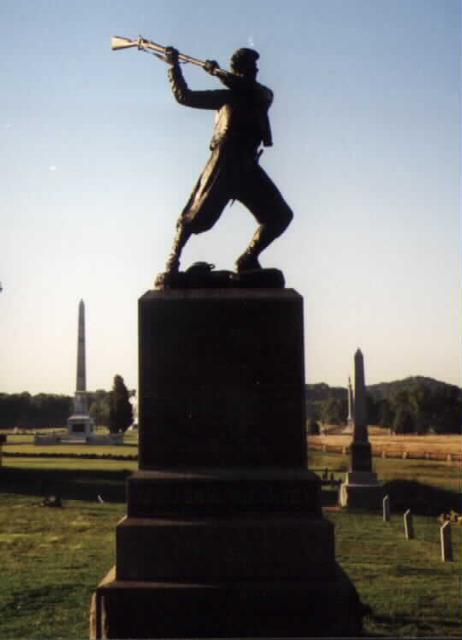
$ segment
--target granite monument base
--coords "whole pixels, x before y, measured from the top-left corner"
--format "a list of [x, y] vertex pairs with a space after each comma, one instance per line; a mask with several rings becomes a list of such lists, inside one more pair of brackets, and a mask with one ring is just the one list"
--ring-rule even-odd
[[115, 569], [111, 570], [99, 586], [92, 600], [91, 625], [91, 638], [245, 638], [359, 637], [361, 628], [357, 594], [345, 573], [337, 566], [333, 575], [315, 580], [252, 580], [205, 583], [123, 581], [115, 579]]
[[335, 561], [333, 525], [323, 517], [320, 505], [320, 480], [307, 467], [304, 403], [303, 309], [301, 296], [290, 290], [170, 290], [149, 292], [140, 301], [140, 468], [127, 481], [127, 515], [116, 527], [116, 566], [98, 587], [92, 603], [91, 638], [325, 637], [358, 635], [361, 627], [361, 605], [354, 587]]
[[356, 508], [372, 510], [378, 510], [382, 508], [383, 489], [378, 481], [376, 473], [368, 471], [353, 471], [346, 474], [345, 482], [341, 484], [340, 489], [339, 501], [342, 507]]

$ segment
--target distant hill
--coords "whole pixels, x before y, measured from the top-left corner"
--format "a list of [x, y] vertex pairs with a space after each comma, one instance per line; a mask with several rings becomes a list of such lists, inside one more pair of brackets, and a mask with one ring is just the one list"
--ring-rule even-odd
[[306, 385], [306, 394], [307, 398], [312, 402], [324, 401], [332, 397], [341, 398], [347, 393], [347, 389], [342, 387], [331, 387], [327, 384], [323, 383], [317, 383], [319, 384]]
[[424, 376], [412, 376], [401, 380], [385, 383], [380, 383], [373, 385], [367, 386], [367, 391], [375, 398], [388, 398], [393, 396], [402, 391], [411, 391], [423, 387], [436, 392], [446, 389], [456, 390], [457, 389], [460, 396], [462, 397], [462, 389], [456, 386]]
[[[462, 388], [428, 377], [422, 376], [412, 376], [404, 379], [390, 382], [384, 382], [371, 385], [367, 385], [367, 391], [374, 399], [387, 398], [397, 394], [398, 392], [412, 390], [418, 387], [425, 387], [432, 390], [451, 389], [457, 389], [462, 398]], [[324, 401], [332, 397], [340, 399], [344, 397], [347, 398], [347, 387], [330, 387], [327, 383], [305, 384], [307, 400], [313, 402]]]
[[[462, 418], [462, 391], [460, 387], [423, 376], [413, 376], [400, 380], [367, 386], [369, 424], [376, 424], [391, 428], [397, 433], [424, 433], [428, 432], [445, 433], [460, 433]], [[306, 407], [308, 419], [320, 420], [333, 424], [341, 424], [346, 422], [347, 414], [347, 387], [331, 387], [324, 383], [306, 385]]]

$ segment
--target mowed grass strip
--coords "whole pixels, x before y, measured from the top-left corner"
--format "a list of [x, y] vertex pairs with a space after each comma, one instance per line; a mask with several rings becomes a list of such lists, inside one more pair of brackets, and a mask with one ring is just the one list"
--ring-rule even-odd
[[404, 539], [403, 517], [401, 513], [392, 514], [390, 523], [383, 523], [381, 516], [365, 512], [342, 511], [338, 513], [328, 513], [327, 517], [335, 524], [337, 559], [353, 581], [363, 602], [371, 607], [372, 613], [365, 618], [365, 635], [384, 637], [460, 637], [462, 630], [460, 565], [462, 558], [462, 526], [451, 527], [455, 562], [445, 563], [441, 562], [440, 537], [440, 525], [436, 518], [414, 516], [415, 540]]
[[[123, 443], [119, 445], [73, 444], [55, 444], [35, 445], [33, 434], [22, 434], [18, 435], [7, 431], [3, 431], [7, 437], [7, 441], [3, 446], [4, 453], [41, 454], [45, 453], [60, 454], [75, 454], [79, 455], [83, 454], [114, 455], [133, 455], [137, 454], [138, 448], [138, 431], [129, 432], [124, 434]], [[98, 435], [105, 435], [110, 432], [104, 428], [97, 428]], [[56, 435], [66, 435], [66, 431], [62, 430]]]
[[[428, 485], [460, 493], [462, 489], [461, 465], [453, 462], [449, 463], [444, 461], [426, 460], [382, 458], [373, 457], [372, 462], [373, 469], [378, 475], [379, 481], [384, 482], [392, 481], [397, 479], [418, 482]], [[350, 459], [350, 454], [330, 453], [309, 449], [309, 467], [319, 470], [327, 468], [330, 473], [334, 473], [335, 478], [343, 480], [345, 472], [349, 469]]]
[[[388, 434], [386, 429], [374, 427], [368, 427], [369, 439], [374, 455], [381, 455], [384, 451], [390, 455], [402, 455], [403, 452], [407, 452], [411, 455], [423, 457], [427, 454], [437, 453], [446, 456], [447, 454], [460, 455], [462, 450], [462, 438], [461, 434], [427, 435], [400, 435]], [[308, 435], [308, 443], [314, 448], [319, 448], [324, 445], [342, 448], [350, 446], [352, 439], [352, 434], [327, 433], [323, 435]]]
[[30, 443], [15, 443], [4, 445], [3, 450], [7, 458], [9, 454], [16, 454], [24, 456], [30, 455], [34, 456], [38, 455], [43, 456], [49, 455], [70, 456], [97, 456], [101, 457], [116, 456], [127, 456], [132, 457], [137, 456], [138, 452], [137, 446], [133, 444], [127, 445], [105, 445], [105, 446], [81, 444], [43, 445], [37, 445]]
[[42, 507], [40, 498], [3, 493], [0, 497], [0, 551], [2, 559], [2, 579], [0, 583], [0, 637], [5, 638], [88, 638], [88, 613], [91, 594], [101, 579], [114, 563], [115, 525], [125, 511], [125, 504], [103, 504], [78, 501], [66, 501], [63, 509]]
[[[2, 555], [2, 579], [0, 583], [0, 638], [87, 638], [90, 595], [114, 562], [115, 525], [126, 509], [124, 502], [98, 504], [96, 494], [108, 492], [112, 485], [123, 486], [123, 471], [138, 468], [135, 462], [106, 460], [24, 459], [24, 466], [17, 466], [11, 471], [23, 475], [34, 470], [57, 473], [57, 479], [79, 471], [77, 489], [85, 500], [65, 500], [64, 510], [41, 507], [42, 493], [35, 495], [0, 494], [0, 551]], [[459, 637], [462, 629], [459, 606], [461, 591], [460, 571], [462, 527], [452, 526], [455, 563], [442, 563], [440, 559], [439, 524], [435, 517], [415, 516], [416, 540], [406, 541], [403, 533], [402, 512], [393, 512], [391, 523], [383, 523], [380, 514], [341, 511], [327, 514], [336, 526], [336, 543], [338, 560], [353, 580], [363, 601], [371, 607], [373, 613], [365, 619], [366, 633], [380, 637]], [[459, 471], [452, 465], [430, 461], [385, 460], [381, 472], [394, 481], [409, 472], [414, 478], [451, 489], [456, 481], [450, 473]], [[310, 452], [310, 467], [326, 468], [340, 479], [348, 466], [348, 456]], [[16, 465], [22, 459], [7, 459]], [[5, 479], [10, 471], [5, 468]], [[86, 483], [90, 490], [83, 490]], [[460, 486], [458, 473], [456, 484]]]
[[[42, 508], [40, 497], [3, 494], [0, 498], [0, 548], [2, 556], [2, 579], [0, 583], [0, 636], [6, 638], [65, 638], [74, 639], [87, 637], [90, 597], [97, 585], [114, 563], [115, 526], [125, 511], [125, 505], [68, 500], [62, 509]], [[442, 563], [440, 559], [439, 524], [435, 518], [415, 517], [416, 540], [404, 540], [401, 514], [393, 514], [391, 523], [383, 523], [379, 514], [343, 511], [326, 515], [336, 526], [337, 559], [354, 582], [363, 602], [371, 607], [372, 612], [365, 620], [366, 634], [382, 637], [460, 637], [462, 622], [460, 614], [460, 565], [462, 549], [462, 527], [452, 527], [455, 563]]]
[[52, 458], [42, 457], [38, 458], [22, 457], [14, 457], [10, 458], [3, 458], [3, 467], [8, 468], [39, 469], [74, 470], [91, 470], [95, 471], [110, 470], [112, 471], [125, 470], [135, 471], [138, 467], [138, 461], [129, 459], [125, 460], [115, 460], [100, 458], [91, 459], [83, 458]]

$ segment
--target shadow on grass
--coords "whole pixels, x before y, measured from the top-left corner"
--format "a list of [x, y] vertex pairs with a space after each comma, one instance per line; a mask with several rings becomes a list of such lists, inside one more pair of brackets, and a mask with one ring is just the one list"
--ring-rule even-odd
[[392, 508], [405, 510], [409, 508], [416, 514], [433, 516], [453, 510], [461, 513], [462, 507], [462, 498], [461, 494], [456, 492], [423, 484], [416, 481], [400, 480], [388, 481], [384, 486], [384, 493], [389, 495]]
[[25, 495], [45, 496], [56, 495], [63, 499], [84, 500], [96, 500], [99, 494], [107, 502], [125, 502], [125, 480], [132, 472], [125, 470], [67, 470], [2, 468], [0, 472], [0, 491]]
[[[457, 629], [461, 626], [458, 621], [451, 621], [444, 617], [439, 618], [433, 616], [426, 619], [425, 617], [417, 617], [402, 615], [391, 616], [383, 615], [377, 615], [371, 614], [370, 619], [377, 624], [384, 625], [390, 632], [384, 630], [384, 635], [380, 634], [369, 635], [366, 637], [393, 637], [393, 631], [400, 627], [411, 626], [419, 637], [438, 637], [443, 638], [448, 636], [441, 636], [438, 632], [435, 636], [435, 630], [444, 628], [449, 629]], [[412, 637], [416, 637], [413, 632]]]
[[331, 489], [323, 489], [321, 492], [321, 505], [324, 507], [333, 507], [339, 505], [339, 493], [338, 489], [333, 490]]

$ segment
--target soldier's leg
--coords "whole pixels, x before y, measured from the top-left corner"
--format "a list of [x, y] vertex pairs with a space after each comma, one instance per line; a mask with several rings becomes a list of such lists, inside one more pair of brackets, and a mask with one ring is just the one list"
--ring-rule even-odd
[[230, 197], [226, 175], [222, 168], [218, 151], [214, 151], [192, 192], [190, 197], [176, 225], [177, 230], [171, 252], [168, 258], [166, 268], [166, 273], [176, 273], [179, 269], [181, 253], [191, 235], [201, 233], [211, 228], [219, 218]]
[[257, 165], [255, 169], [244, 182], [243, 186], [237, 198], [250, 210], [260, 224], [245, 251], [236, 261], [237, 272], [261, 268], [258, 258], [262, 251], [270, 245], [277, 237], [281, 235], [290, 223], [293, 217], [293, 213], [277, 188], [265, 172]]
[[171, 251], [168, 257], [166, 267], [166, 273], [175, 273], [179, 271], [180, 257], [183, 249], [188, 240], [191, 235], [191, 232], [188, 227], [180, 217], [176, 227], [176, 233]]

